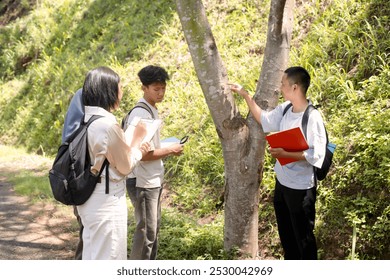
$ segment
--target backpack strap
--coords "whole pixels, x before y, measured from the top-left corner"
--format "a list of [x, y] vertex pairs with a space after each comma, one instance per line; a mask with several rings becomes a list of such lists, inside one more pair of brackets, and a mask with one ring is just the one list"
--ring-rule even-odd
[[82, 121], [83, 119], [83, 124], [86, 125], [87, 129], [91, 123], [96, 120], [102, 117], [104, 116], [98, 115], [92, 115], [90, 119], [86, 122], [85, 123], [84, 117], [85, 119], [85, 115], [84, 114]]
[[316, 107], [312, 106], [314, 105], [309, 104], [305, 110], [305, 111], [302, 118], [302, 128], [305, 138], [307, 138], [307, 126], [309, 118], [310, 113], [314, 110], [316, 110]]
[[101, 175], [105, 167], [106, 167], [106, 177], [104, 178], [106, 178], [105, 182], [106, 180], [105, 187], [105, 193], [108, 194], [109, 192], [109, 162], [106, 157], [106, 159], [104, 161], [100, 170], [97, 177], [101, 177]]
[[290, 102], [285, 108], [283, 112], [283, 116], [286, 114], [290, 107], [292, 107], [292, 103]]
[[124, 129], [128, 119], [132, 111], [137, 108], [142, 108], [149, 112], [152, 118], [155, 119], [155, 117], [151, 108], [144, 102], [140, 101], [133, 107], [123, 119], [121, 125], [122, 129]]
[[106, 177], [105, 182], [106, 180], [105, 189], [105, 193], [108, 194], [109, 194], [109, 163], [107, 159], [108, 158], [106, 158], [103, 164], [102, 168], [100, 172], [101, 173], [105, 166], [106, 168]]
[[85, 126], [88, 128], [91, 123], [97, 119], [101, 118], [102, 116], [97, 115], [93, 115], [86, 123], [85, 120], [85, 114], [84, 114], [80, 122], [80, 126], [68, 137], [64, 143], [68, 143], [68, 144], [72, 142], [76, 137], [79, 133], [79, 131], [83, 129], [82, 125], [83, 126]]
[[151, 108], [144, 102], [140, 101], [141, 102], [138, 102], [134, 108], [132, 110], [136, 108], [142, 108], [148, 111], [154, 120], [155, 118], [155, 117]]
[[[303, 133], [305, 137], [306, 139], [307, 137], [307, 127], [309, 116], [312, 111], [316, 109], [316, 107], [311, 104], [309, 104], [305, 110], [305, 111], [302, 118], [302, 122], [301, 124]], [[283, 116], [286, 114], [288, 110], [292, 107], [292, 103], [289, 103], [285, 108], [283, 112]]]
[[[301, 126], [302, 126], [302, 130], [307, 141], [307, 127], [309, 116], [312, 111], [316, 109], [313, 105], [309, 104], [305, 110], [304, 114], [303, 114]], [[315, 187], [317, 187], [316, 169], [315, 165], [314, 167], [313, 165], [314, 181]]]
[[[304, 113], [302, 120], [302, 128], [305, 138], [307, 138], [307, 127], [309, 116], [312, 111], [317, 109], [318, 108], [313, 105], [309, 104]], [[324, 123], [324, 127], [326, 135], [326, 139], [327, 143], [329, 142], [328, 137], [327, 131]]]
[[[108, 194], [109, 192], [109, 162], [107, 158], [106, 158], [98, 174], [98, 177], [100, 177], [105, 167], [106, 167], [106, 184], [105, 193]], [[85, 124], [87, 128], [88, 128], [91, 123], [96, 120], [104, 116], [98, 115], [94, 115], [87, 121], [89, 122], [85, 123], [84, 118], [83, 116], [83, 121]]]

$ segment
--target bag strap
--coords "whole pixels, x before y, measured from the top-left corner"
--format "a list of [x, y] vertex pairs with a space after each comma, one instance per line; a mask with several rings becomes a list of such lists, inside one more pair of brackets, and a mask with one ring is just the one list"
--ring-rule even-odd
[[85, 117], [85, 113], [81, 119], [79, 127], [68, 137], [64, 143], [70, 144], [76, 137], [83, 128], [83, 126], [86, 126], [88, 128], [91, 123], [97, 119], [98, 119], [104, 116], [94, 115], [86, 122], [84, 121]]
[[[303, 133], [305, 137], [306, 139], [307, 137], [307, 126], [310, 113], [314, 110], [316, 110], [316, 108], [314, 105], [310, 104], [309, 104], [305, 110], [305, 111], [302, 118], [302, 122], [301, 124]], [[285, 108], [283, 112], [283, 117], [287, 112], [292, 106], [292, 103], [289, 103]]]
[[106, 168], [106, 175], [105, 179], [106, 177], [105, 192], [107, 194], [109, 194], [109, 163], [107, 159], [108, 158], [106, 158], [102, 166], [102, 168], [100, 172], [99, 173], [101, 174], [105, 166]]
[[144, 109], [149, 112], [152, 118], [155, 119], [155, 117], [151, 108], [144, 102], [140, 101], [131, 109], [123, 119], [121, 125], [122, 129], [124, 129], [128, 119], [132, 111], [137, 108], [141, 108]]
[[91, 123], [100, 118], [104, 116], [98, 115], [92, 115], [90, 119], [86, 122], [85, 123], [84, 117], [85, 119], [85, 114], [82, 119], [82, 124], [86, 126], [87, 128], [89, 127]]
[[155, 117], [151, 108], [144, 102], [141, 101], [136, 104], [136, 105], [130, 112], [136, 108], [142, 108], [148, 111], [151, 115], [154, 120], [155, 118]]
[[[305, 137], [306, 140], [307, 138], [307, 127], [310, 113], [314, 110], [316, 110], [316, 107], [311, 104], [309, 104], [305, 110], [304, 114], [303, 115], [301, 124], [303, 133]], [[316, 172], [316, 168], [317, 167], [313, 166], [314, 180], [315, 187], [317, 187], [318, 183], [317, 182]], [[289, 103], [285, 108], [283, 112], [283, 116], [285, 115], [290, 107], [292, 107], [292, 103]], [[327, 133], [325, 128], [325, 130], [327, 139], [328, 139]]]
[[292, 107], [292, 103], [290, 102], [285, 108], [283, 112], [283, 116], [286, 114], [290, 107]]
[[[302, 129], [305, 137], [307, 140], [307, 126], [310, 113], [314, 110], [316, 110], [316, 107], [312, 106], [314, 105], [309, 104], [305, 110], [304, 114], [302, 118]], [[316, 169], [316, 168], [317, 167], [313, 166], [314, 180], [314, 184], [316, 188], [318, 184], [317, 182]]]
[[[106, 158], [103, 163], [101, 168], [98, 174], [98, 177], [100, 177], [105, 167], [106, 167], [106, 184], [105, 193], [108, 194], [109, 192], [109, 162], [107, 158]], [[91, 123], [96, 120], [104, 116], [98, 115], [93, 115], [88, 121], [86, 124], [84, 121], [84, 116], [83, 118], [83, 122], [86, 126], [88, 128]]]
[[305, 138], [307, 138], [307, 127], [310, 113], [314, 110], [316, 110], [316, 109], [313, 105], [309, 104], [305, 110], [305, 111], [302, 118], [302, 128]]

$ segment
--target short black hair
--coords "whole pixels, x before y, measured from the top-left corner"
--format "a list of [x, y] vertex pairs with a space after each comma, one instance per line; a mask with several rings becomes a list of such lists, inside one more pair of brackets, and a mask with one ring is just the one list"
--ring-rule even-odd
[[90, 70], [86, 76], [83, 87], [83, 102], [85, 106], [96, 106], [101, 107], [108, 111], [115, 107], [118, 102], [119, 86], [120, 78], [118, 74], [108, 67], [102, 66], [91, 70]]
[[302, 88], [305, 95], [310, 85], [310, 81], [311, 79], [309, 74], [305, 68], [299, 66], [295, 66], [287, 69], [283, 72], [287, 75], [287, 79], [291, 82], [289, 83], [300, 85]]
[[161, 83], [166, 84], [166, 81], [169, 80], [169, 76], [165, 69], [161, 67], [153, 65], [148, 65], [140, 70], [138, 73], [138, 76], [142, 84], [142, 85], [147, 86], [156, 82], [160, 82]]

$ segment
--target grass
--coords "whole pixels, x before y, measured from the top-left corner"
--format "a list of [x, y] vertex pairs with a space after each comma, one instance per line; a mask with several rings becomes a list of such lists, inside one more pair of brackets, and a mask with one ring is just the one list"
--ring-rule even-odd
[[35, 202], [39, 200], [48, 200], [52, 199], [52, 194], [48, 184], [49, 183], [47, 175], [41, 176], [36, 175], [36, 173], [31, 171], [23, 171], [16, 174], [10, 174], [6, 177], [8, 177], [8, 181], [14, 185], [16, 193], [20, 195], [30, 197], [31, 201]]
[[47, 172], [52, 161], [53, 160], [47, 157], [29, 153], [24, 148], [17, 148], [10, 146], [0, 145], [0, 165], [1, 175], [7, 178], [7, 180], [15, 186], [15, 190], [17, 194], [30, 197], [33, 202], [40, 200], [46, 200], [52, 198]]

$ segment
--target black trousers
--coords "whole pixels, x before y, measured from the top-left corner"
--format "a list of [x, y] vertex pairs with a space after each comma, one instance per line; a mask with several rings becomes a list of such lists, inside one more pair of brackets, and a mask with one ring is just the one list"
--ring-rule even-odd
[[317, 260], [317, 247], [314, 233], [315, 211], [316, 191], [316, 187], [306, 190], [296, 190], [283, 186], [277, 179], [276, 182], [274, 200], [274, 206], [277, 222], [279, 235], [284, 252], [284, 259], [289, 260]]

